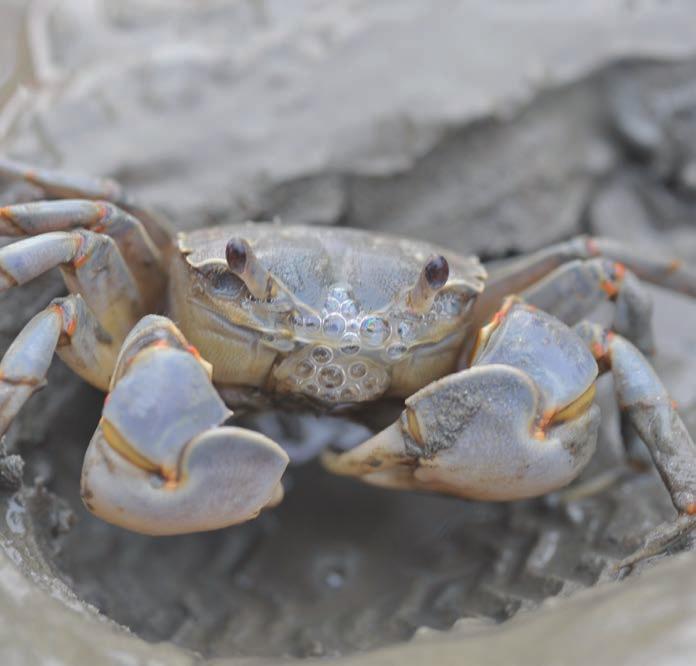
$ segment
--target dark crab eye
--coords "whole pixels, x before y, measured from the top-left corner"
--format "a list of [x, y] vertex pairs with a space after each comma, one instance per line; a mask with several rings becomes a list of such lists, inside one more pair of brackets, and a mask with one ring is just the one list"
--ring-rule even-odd
[[432, 255], [427, 261], [422, 270], [415, 285], [409, 290], [406, 297], [408, 306], [413, 312], [420, 313], [425, 313], [430, 309], [438, 292], [446, 283], [449, 277], [449, 266], [447, 261], [443, 255]]
[[249, 254], [249, 248], [248, 244], [245, 240], [237, 238], [232, 238], [227, 242], [225, 250], [225, 255], [228, 266], [231, 272], [238, 274], [243, 273], [246, 267]]
[[440, 289], [445, 285], [449, 277], [449, 266], [445, 257], [441, 255], [437, 256], [434, 256], [429, 259], [424, 268], [424, 275], [429, 285], [432, 289]]
[[262, 264], [256, 256], [250, 244], [246, 239], [235, 237], [228, 241], [225, 248], [225, 256], [227, 265], [231, 274], [237, 276], [243, 281], [254, 298], [264, 301], [276, 296], [279, 290], [279, 286], [276, 279]]

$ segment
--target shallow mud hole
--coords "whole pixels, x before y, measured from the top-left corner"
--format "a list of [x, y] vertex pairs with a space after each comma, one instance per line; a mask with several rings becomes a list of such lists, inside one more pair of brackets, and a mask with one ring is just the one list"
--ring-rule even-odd
[[[543, 500], [510, 504], [470, 503], [448, 498], [386, 491], [327, 474], [317, 463], [291, 468], [285, 479], [286, 499], [278, 508], [245, 525], [221, 531], [178, 537], [154, 538], [132, 534], [94, 518], [82, 507], [79, 497], [79, 476], [83, 452], [97, 423], [103, 397], [82, 383], [49, 425], [51, 443], [23, 452], [28, 462], [26, 479], [50, 469], [47, 486], [68, 502], [78, 519], [70, 531], [51, 544], [48, 555], [74, 592], [108, 616], [149, 641], [171, 641], [207, 656], [258, 655], [327, 656], [343, 654], [408, 640], [421, 625], [445, 630], [460, 618], [482, 618], [500, 621], [553, 595], [566, 594], [595, 583], [611, 563], [638, 543], [625, 540], [636, 520], [657, 520], [666, 510], [664, 493], [651, 474], [631, 478], [604, 494], [575, 504], [570, 511]], [[631, 497], [640, 496], [644, 508], [631, 506]]]

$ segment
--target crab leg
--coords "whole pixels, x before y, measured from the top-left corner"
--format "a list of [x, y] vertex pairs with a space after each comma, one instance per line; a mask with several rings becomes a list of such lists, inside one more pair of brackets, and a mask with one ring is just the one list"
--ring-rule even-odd
[[636, 347], [624, 338], [594, 323], [582, 322], [575, 329], [592, 351], [602, 370], [612, 370], [616, 392], [620, 406], [645, 443], [662, 478], [669, 491], [674, 505], [680, 513], [696, 514], [696, 447], [686, 427], [676, 411], [663, 384], [648, 362]]
[[612, 330], [631, 340], [643, 353], [650, 354], [654, 351], [652, 324], [652, 300], [636, 276], [621, 264], [604, 258], [597, 258], [588, 260], [575, 260], [558, 268], [523, 292], [522, 296], [525, 301], [555, 316], [568, 325], [573, 326], [589, 315], [596, 306], [606, 300], [614, 301], [616, 305]]
[[640, 278], [647, 281], [691, 296], [696, 297], [696, 272], [677, 259], [654, 256], [632, 249], [626, 249], [621, 242], [612, 239], [581, 236], [568, 241], [554, 245], [527, 256], [507, 262], [499, 267], [487, 267], [489, 274], [485, 292], [479, 297], [476, 307], [476, 321], [482, 323], [487, 321], [499, 308], [503, 300], [507, 295], [520, 293], [546, 276], [561, 265], [576, 259], [590, 259], [596, 257], [603, 257], [624, 265]]
[[69, 232], [51, 232], [20, 240], [0, 249], [0, 292], [17, 285], [21, 285], [56, 266], [61, 266], [65, 281], [74, 295], [56, 301], [30, 321], [7, 351], [0, 365], [0, 432], [4, 432], [27, 399], [45, 382], [45, 376], [55, 351], [78, 374], [97, 387], [106, 389], [109, 383], [118, 348], [133, 324], [142, 313], [142, 304], [137, 287], [114, 242], [110, 237], [82, 230]]
[[166, 286], [161, 254], [150, 238], [139, 220], [109, 202], [83, 200], [44, 201], [0, 207], [0, 236], [15, 238], [38, 235], [54, 231], [68, 231], [81, 228], [107, 235], [114, 239], [123, 257], [127, 261], [140, 290], [146, 308], [153, 311], [160, 303]]
[[40, 187], [49, 196], [60, 199], [69, 198], [104, 200], [111, 202], [135, 216], [141, 221], [157, 247], [162, 248], [169, 244], [171, 236], [167, 230], [167, 226], [159, 216], [137, 205], [129, 198], [120, 184], [111, 179], [64, 173], [63, 171], [44, 168], [34, 168], [20, 162], [0, 157], [0, 178], [23, 180]]
[[646, 446], [679, 514], [676, 520], [664, 523], [648, 533], [643, 546], [619, 564], [617, 568], [631, 567], [641, 560], [661, 553], [671, 543], [696, 527], [696, 447], [684, 423], [678, 414], [662, 382], [639, 350], [628, 341], [596, 324], [588, 322], [582, 322], [574, 328], [590, 348], [597, 359], [601, 370], [612, 370], [616, 393], [623, 415], [639, 434]]
[[0, 364], [0, 435], [5, 432], [20, 409], [33, 393], [44, 386], [46, 374], [55, 351], [70, 366], [94, 385], [104, 389], [108, 386], [117, 351], [109, 336], [101, 327], [79, 294], [62, 299], [56, 299], [44, 310], [32, 318], [9, 347]]
[[104, 329], [120, 344], [134, 323], [143, 313], [143, 307], [137, 286], [113, 239], [104, 235], [82, 230], [69, 232], [52, 232], [21, 240], [0, 249], [0, 292], [16, 285], [21, 285], [55, 267], [60, 266], [66, 283], [71, 292], [81, 294]]
[[218, 426], [231, 415], [211, 383], [211, 368], [188, 343], [169, 319], [150, 315], [141, 320], [128, 337], [121, 351], [101, 420], [86, 453], [82, 475], [82, 496], [86, 506], [104, 520], [135, 531], [154, 535], [175, 534], [216, 529], [252, 519], [266, 506], [273, 506], [282, 499], [281, 477], [288, 462], [287, 454], [273, 441], [258, 433], [238, 427]]

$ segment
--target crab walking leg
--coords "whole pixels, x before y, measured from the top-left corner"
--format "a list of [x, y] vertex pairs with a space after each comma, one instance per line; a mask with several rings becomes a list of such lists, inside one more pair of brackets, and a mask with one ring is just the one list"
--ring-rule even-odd
[[593, 403], [597, 364], [579, 337], [559, 320], [519, 302], [511, 301], [478, 351], [474, 367], [452, 374], [425, 387], [406, 400], [406, 408], [396, 422], [353, 450], [342, 454], [326, 453], [322, 462], [334, 473], [359, 476], [362, 480], [383, 486], [440, 492], [471, 499], [508, 500], [537, 496], [565, 486], [579, 474], [595, 450], [600, 410]]
[[616, 239], [593, 237], [575, 239], [574, 243], [585, 247], [586, 256], [593, 257], [603, 256], [626, 266], [641, 279], [648, 282], [696, 298], [696, 271], [680, 259], [653, 256], [630, 247], [626, 247], [624, 243]]
[[613, 301], [616, 305], [612, 330], [631, 340], [644, 354], [654, 353], [654, 344], [652, 328], [652, 300], [635, 275], [621, 264], [604, 258], [595, 258], [588, 260], [575, 260], [558, 268], [522, 293], [523, 300], [555, 316], [568, 325], [573, 326], [585, 318], [600, 303], [607, 300]]
[[80, 198], [96, 200], [105, 200], [113, 203], [137, 217], [144, 225], [148, 233], [158, 248], [163, 248], [169, 245], [171, 237], [166, 224], [158, 215], [135, 204], [126, 193], [120, 184], [111, 179], [66, 173], [62, 171], [44, 168], [37, 168], [6, 158], [0, 157], [0, 178], [23, 180], [38, 186], [45, 191], [48, 196], [61, 199]]
[[104, 235], [82, 230], [69, 232], [52, 232], [21, 240], [0, 249], [0, 292], [17, 285], [22, 285], [54, 267], [61, 267], [65, 282], [71, 292], [81, 294], [104, 329], [120, 344], [144, 310], [138, 288], [113, 239]]
[[201, 358], [169, 319], [151, 315], [142, 319], [127, 338], [121, 351], [101, 420], [85, 455], [82, 477], [82, 496], [86, 507], [104, 520], [137, 532], [155, 535], [177, 534], [222, 528], [254, 518], [264, 507], [276, 505], [284, 495], [280, 481], [289, 457], [277, 444], [259, 433], [236, 427], [219, 426], [231, 415], [211, 383], [211, 366]]
[[154, 244], [138, 219], [110, 203], [102, 201], [81, 200], [44, 201], [0, 207], [0, 236], [19, 238], [38, 235], [54, 231], [68, 231], [81, 228], [113, 237], [138, 284], [146, 309], [151, 311], [160, 306], [166, 284], [165, 274], [160, 251]]
[[33, 393], [44, 386], [46, 374], [55, 351], [71, 367], [94, 385], [104, 389], [108, 387], [117, 351], [111, 343], [110, 337], [101, 327], [81, 297], [76, 294], [66, 298], [54, 300], [47, 308], [33, 317], [9, 347], [0, 363], [0, 435], [5, 432], [18, 412]]
[[500, 266], [487, 266], [489, 276], [484, 293], [479, 296], [476, 308], [476, 321], [482, 324], [493, 316], [507, 295], [519, 294], [563, 264], [573, 260], [603, 257], [622, 264], [643, 280], [696, 298], [696, 271], [677, 259], [660, 257], [626, 247], [619, 241], [606, 238], [581, 236], [546, 248], [532, 254], [509, 261]]
[[678, 511], [684, 514], [696, 515], [696, 447], [686, 427], [674, 407], [664, 386], [646, 359], [632, 343], [599, 325], [583, 321], [575, 329], [592, 351], [602, 369], [611, 370], [620, 407], [645, 443]]

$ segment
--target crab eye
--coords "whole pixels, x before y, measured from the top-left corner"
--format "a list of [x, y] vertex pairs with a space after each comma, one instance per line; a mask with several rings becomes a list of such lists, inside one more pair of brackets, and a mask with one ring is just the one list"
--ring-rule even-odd
[[430, 257], [423, 270], [423, 273], [427, 282], [431, 288], [436, 290], [442, 288], [447, 282], [449, 275], [449, 266], [445, 257], [441, 255]]
[[237, 274], [243, 273], [246, 267], [250, 249], [247, 242], [243, 239], [233, 238], [228, 241], [225, 250], [225, 255], [228, 266], [231, 272]]
[[438, 292], [446, 283], [449, 277], [449, 266], [447, 261], [443, 255], [433, 255], [428, 260], [424, 266], [415, 285], [409, 290], [406, 296], [406, 300], [409, 307], [413, 312], [420, 313], [424, 313], [430, 309]]
[[228, 267], [231, 273], [243, 281], [252, 295], [259, 300], [266, 300], [274, 296], [278, 290], [277, 282], [272, 274], [263, 267], [247, 240], [235, 237], [228, 241], [225, 248], [225, 256]]

